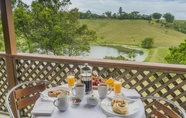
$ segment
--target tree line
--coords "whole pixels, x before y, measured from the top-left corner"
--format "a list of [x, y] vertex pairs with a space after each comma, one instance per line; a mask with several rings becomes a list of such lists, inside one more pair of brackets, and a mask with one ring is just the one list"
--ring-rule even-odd
[[141, 19], [145, 20], [160, 19], [163, 17], [166, 21], [171, 23], [175, 20], [175, 16], [168, 12], [168, 13], [163, 14], [156, 12], [152, 14], [148, 15], [144, 14], [140, 14], [140, 12], [138, 11], [133, 11], [130, 13], [128, 13], [122, 10], [122, 7], [119, 7], [118, 13], [112, 13], [111, 11], [107, 11], [105, 12], [101, 15], [99, 15], [95, 13], [93, 13], [89, 10], [88, 10], [85, 12], [80, 12], [80, 19], [121, 19], [119, 20], [128, 19]]

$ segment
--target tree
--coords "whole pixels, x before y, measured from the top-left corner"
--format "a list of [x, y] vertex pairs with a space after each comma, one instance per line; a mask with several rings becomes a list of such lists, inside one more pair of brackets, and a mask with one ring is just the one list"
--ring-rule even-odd
[[[0, 51], [4, 51], [5, 50], [3, 38], [2, 25], [2, 23], [0, 19]], [[1, 16], [0, 18], [1, 19]]]
[[167, 13], [163, 15], [163, 16], [167, 22], [172, 23], [173, 22], [175, 18], [174, 15], [171, 14], [171, 13]]
[[165, 58], [165, 59], [168, 63], [179, 64], [186, 64], [186, 55], [185, 57], [186, 53], [186, 39], [183, 43], [179, 43], [181, 44], [177, 47], [171, 47], [169, 48], [170, 54], [168, 54]]
[[138, 19], [139, 17], [139, 12], [137, 11], [133, 11], [132, 13], [131, 11], [132, 19]]
[[12, 7], [13, 9], [21, 6], [25, 7], [29, 6], [26, 4], [21, 0], [11, 0], [12, 4]]
[[[28, 6], [22, 2], [20, 1], [18, 1], [22, 4], [18, 4], [14, 9], [14, 19], [15, 31], [17, 40], [17, 44], [18, 50], [23, 52], [28, 51], [30, 52], [28, 53], [33, 53], [35, 50], [34, 45], [31, 40], [32, 38], [32, 34], [33, 30], [32, 26], [33, 20], [31, 14], [31, 10], [30, 12], [29, 6]], [[21, 40], [21, 41], [18, 39], [24, 39], [26, 40]]]
[[[52, 52], [52, 54], [57, 55], [63, 55], [62, 49], [65, 41], [64, 36], [66, 35], [67, 31], [65, 31], [65, 28], [69, 26], [66, 26], [72, 22], [66, 18], [66, 16], [68, 13], [66, 10], [66, 5], [67, 7], [70, 3], [71, 5], [70, 1], [66, 0], [61, 1], [59, 0], [44, 0], [46, 1], [40, 0], [36, 0], [38, 1], [33, 1], [31, 5], [31, 9], [32, 13], [31, 13], [33, 20], [33, 24], [32, 28], [35, 30], [31, 33], [33, 34], [32, 41], [35, 47], [35, 49], [39, 49], [39, 52], [37, 53], [44, 53], [48, 54]], [[74, 23], [76, 23], [76, 19], [74, 19]]]
[[89, 9], [86, 13], [86, 17], [89, 19], [93, 18], [92, 17], [92, 14], [90, 10]]
[[127, 53], [128, 58], [134, 61], [135, 61], [135, 57], [138, 55], [133, 51]]
[[119, 10], [119, 12], [118, 12], [121, 17], [123, 10], [122, 12], [122, 7], [120, 7]]
[[[25, 37], [28, 36], [28, 37], [27, 41], [30, 43], [33, 50], [29, 49], [31, 53], [32, 52], [44, 53], [48, 54], [51, 53], [55, 55], [60, 55], [77, 56], [89, 51], [90, 47], [89, 43], [97, 38], [95, 34], [96, 34], [96, 32], [88, 29], [89, 28], [85, 25], [81, 25], [78, 20], [79, 18], [79, 13], [77, 8], [72, 9], [69, 11], [67, 10], [67, 6], [71, 4], [69, 0], [44, 0], [46, 1], [41, 0], [37, 0], [32, 2], [30, 9], [29, 7], [30, 13], [25, 15], [26, 16], [28, 15], [27, 19], [24, 22], [24, 19], [18, 19], [17, 16], [22, 17], [22, 14], [18, 14], [20, 13], [15, 11], [17, 22], [16, 28], [20, 26], [20, 31], [24, 32], [21, 34]], [[23, 30], [24, 25], [29, 30], [28, 32]], [[21, 11], [25, 11], [25, 9]]]
[[113, 19], [117, 19], [117, 14], [115, 12], [112, 16]]
[[152, 48], [152, 47], [154, 43], [154, 39], [150, 37], [146, 38], [143, 40], [141, 44], [142, 48], [147, 48], [148, 49]]
[[160, 19], [162, 15], [161, 13], [156, 12], [152, 14], [153, 19]]
[[[57, 10], [55, 6], [59, 6], [61, 2], [59, 1], [58, 0], [58, 4], [55, 5], [50, 9], [46, 7], [38, 9], [38, 6], [34, 7], [35, 11], [35, 16], [39, 15], [37, 16], [39, 17], [35, 17], [36, 21], [36, 23], [39, 23], [37, 26], [39, 25], [43, 28], [38, 28], [38, 37], [35, 37], [35, 42], [39, 41], [39, 47], [42, 47], [47, 52], [52, 51], [54, 54], [59, 55], [78, 56], [83, 54], [87, 52], [89, 52], [90, 48], [89, 42], [95, 40], [96, 36], [95, 37], [96, 32], [89, 30], [87, 26], [85, 25], [81, 25], [78, 20], [79, 18], [78, 8], [72, 9], [68, 12], [59, 10], [63, 8], [63, 6], [60, 7]], [[91, 11], [87, 11], [88, 14], [91, 15]], [[40, 24], [41, 20], [43, 24]], [[36, 19], [39, 18], [41, 19]]]
[[110, 19], [112, 15], [112, 12], [111, 11], [107, 11], [108, 12], [105, 12], [106, 17], [107, 15], [107, 19]]

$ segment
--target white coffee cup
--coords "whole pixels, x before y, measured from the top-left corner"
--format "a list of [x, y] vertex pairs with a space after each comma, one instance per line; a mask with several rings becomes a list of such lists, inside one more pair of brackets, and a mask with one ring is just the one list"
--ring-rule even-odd
[[53, 101], [54, 106], [56, 106], [60, 111], [64, 111], [68, 109], [69, 105], [68, 93], [64, 92], [58, 95], [56, 100]]
[[76, 96], [82, 99], [84, 97], [85, 93], [85, 84], [81, 83], [79, 83], [75, 84], [75, 86], [71, 89], [71, 93], [75, 96]]
[[[98, 93], [100, 98], [104, 98], [109, 94], [112, 92], [112, 87], [108, 85], [105, 83], [102, 83], [98, 84]], [[109, 90], [110, 90], [110, 91], [109, 92]]]

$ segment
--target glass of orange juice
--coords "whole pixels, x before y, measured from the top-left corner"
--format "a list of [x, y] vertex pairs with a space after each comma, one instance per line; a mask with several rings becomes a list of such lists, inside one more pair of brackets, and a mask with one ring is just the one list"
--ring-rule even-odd
[[121, 93], [122, 83], [119, 81], [114, 81], [114, 92], [117, 96], [118, 95]]
[[75, 73], [73, 72], [68, 72], [67, 75], [68, 87], [72, 88], [73, 86], [74, 88], [75, 78]]

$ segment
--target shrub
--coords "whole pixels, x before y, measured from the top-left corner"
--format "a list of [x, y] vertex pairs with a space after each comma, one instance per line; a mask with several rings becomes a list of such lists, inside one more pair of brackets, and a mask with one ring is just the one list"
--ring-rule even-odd
[[147, 48], [148, 49], [152, 48], [154, 43], [154, 39], [150, 37], [146, 38], [142, 41], [141, 45], [142, 47], [143, 48]]

